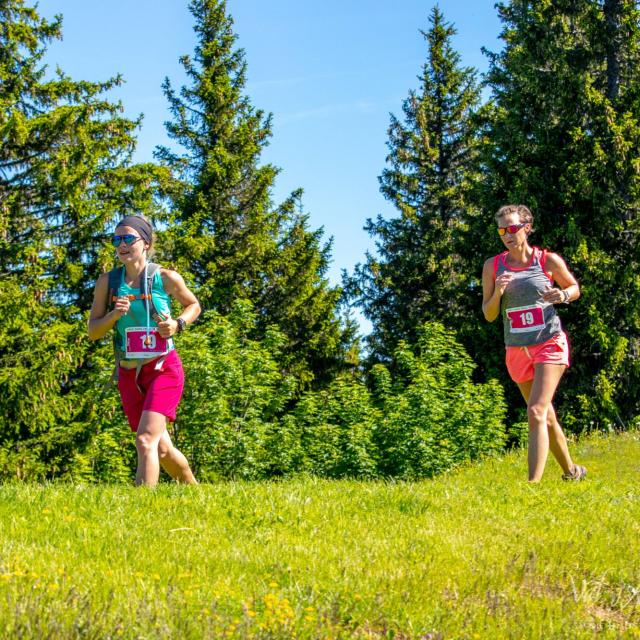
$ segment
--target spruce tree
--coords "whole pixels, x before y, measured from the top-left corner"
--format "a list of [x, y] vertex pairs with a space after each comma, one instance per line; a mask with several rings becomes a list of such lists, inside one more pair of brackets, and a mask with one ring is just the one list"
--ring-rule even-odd
[[[0, 316], [2, 320], [0, 347], [0, 449], [9, 452], [4, 464], [10, 468], [31, 468], [40, 473], [51, 473], [70, 461], [69, 452], [88, 439], [93, 425], [84, 421], [96, 397], [95, 388], [85, 391], [92, 384], [91, 355], [99, 345], [87, 346], [84, 312], [90, 305], [95, 277], [105, 266], [111, 266], [113, 251], [106, 243], [105, 232], [123, 211], [147, 209], [153, 202], [153, 173], [148, 167], [128, 165], [138, 122], [122, 118], [120, 104], [110, 102], [104, 95], [121, 80], [117, 77], [102, 83], [75, 81], [59, 70], [50, 75], [43, 61], [49, 41], [61, 37], [61, 17], [49, 22], [21, 0], [0, 0]], [[17, 454], [20, 442], [25, 458]]]
[[[568, 309], [560, 311], [571, 338], [574, 360], [557, 395], [565, 423], [575, 429], [624, 427], [640, 410], [640, 296], [639, 195], [640, 133], [639, 68], [640, 19], [635, 1], [619, 0], [534, 3], [515, 0], [497, 5], [503, 24], [504, 51], [490, 55], [488, 81], [493, 90], [493, 106], [485, 158], [487, 188], [483, 200], [486, 219], [474, 221], [475, 249], [488, 256], [501, 250], [500, 242], [486, 228], [493, 225], [492, 212], [508, 201], [528, 204], [536, 215], [534, 242], [562, 254], [582, 285], [582, 298]], [[478, 351], [490, 352], [487, 342], [477, 344]]]
[[430, 14], [428, 32], [421, 32], [428, 46], [427, 62], [423, 66], [419, 90], [412, 90], [403, 104], [403, 121], [392, 115], [389, 130], [387, 165], [379, 179], [382, 193], [398, 210], [400, 216], [389, 219], [378, 216], [375, 221], [368, 219], [365, 229], [376, 239], [377, 255], [368, 254], [366, 264], [357, 266], [353, 277], [347, 279], [350, 292], [362, 306], [374, 326], [370, 342], [374, 355], [389, 358], [400, 339], [415, 343], [419, 327], [427, 320], [438, 320], [449, 326], [456, 326], [465, 312], [468, 275], [459, 250], [465, 238], [466, 221], [471, 212], [470, 190], [478, 175], [477, 157], [477, 135], [474, 125], [474, 115], [480, 104], [480, 94], [474, 69], [461, 66], [459, 54], [453, 49], [451, 41], [456, 32], [436, 6]]
[[321, 378], [340, 361], [343, 337], [336, 311], [340, 290], [329, 285], [326, 275], [330, 257], [330, 243], [323, 243], [321, 230], [309, 231], [307, 217], [300, 212], [301, 191], [294, 192], [284, 203], [275, 206], [271, 194], [278, 171], [273, 165], [260, 163], [260, 156], [271, 135], [271, 116], [253, 107], [244, 92], [246, 81], [246, 63], [243, 50], [237, 48], [232, 19], [223, 0], [193, 0], [189, 8], [194, 16], [197, 41], [193, 57], [185, 55], [181, 59], [190, 83], [176, 92], [168, 78], [163, 85], [173, 116], [166, 129], [177, 147], [159, 147], [156, 157], [173, 172], [166, 189], [177, 224], [167, 239], [167, 247], [177, 268], [192, 273], [203, 306], [224, 315], [231, 311], [236, 300], [243, 298], [252, 301], [259, 319], [258, 326], [263, 335], [270, 324], [278, 325], [289, 340], [284, 352], [285, 361], [307, 382]]
[[61, 37], [61, 18], [47, 22], [21, 0], [3, 0], [0, 4], [0, 142], [0, 270], [18, 276], [22, 284], [36, 287], [40, 296], [53, 295], [57, 302], [67, 305], [75, 302], [85, 309], [91, 301], [91, 281], [106, 259], [104, 252], [104, 231], [123, 210], [148, 209], [152, 201], [152, 173], [149, 166], [127, 166], [135, 144], [134, 132], [140, 123], [122, 117], [120, 104], [110, 102], [104, 95], [122, 81], [118, 76], [104, 82], [74, 81], [59, 70], [49, 78], [43, 59], [48, 41]]

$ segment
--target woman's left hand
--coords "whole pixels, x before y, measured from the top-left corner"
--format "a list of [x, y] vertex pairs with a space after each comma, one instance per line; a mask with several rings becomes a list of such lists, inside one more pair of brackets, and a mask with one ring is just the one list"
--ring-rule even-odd
[[561, 289], [548, 286], [542, 296], [543, 301], [553, 304], [559, 304], [565, 302], [565, 294]]
[[176, 320], [171, 318], [167, 318], [157, 323], [158, 329], [157, 329], [160, 336], [166, 339], [174, 335], [178, 330], [178, 324]]

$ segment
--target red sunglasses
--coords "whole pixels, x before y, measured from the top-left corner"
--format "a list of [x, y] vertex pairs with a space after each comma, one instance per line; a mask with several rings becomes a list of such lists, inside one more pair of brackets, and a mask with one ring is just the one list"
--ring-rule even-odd
[[517, 233], [520, 229], [524, 227], [527, 223], [517, 224], [509, 225], [505, 227], [498, 227], [498, 235], [503, 236], [507, 233], [513, 235]]

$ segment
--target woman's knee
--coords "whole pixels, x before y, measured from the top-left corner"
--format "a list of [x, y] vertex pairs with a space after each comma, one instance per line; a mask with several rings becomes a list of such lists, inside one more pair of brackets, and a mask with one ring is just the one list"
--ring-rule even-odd
[[527, 414], [530, 421], [546, 423], [548, 419], [549, 415], [549, 405], [540, 403], [531, 403], [527, 408]]
[[158, 437], [151, 434], [147, 432], [136, 433], [136, 449], [140, 452], [147, 452], [152, 450], [158, 446]]
[[160, 460], [166, 460], [171, 458], [172, 454], [173, 447], [170, 443], [166, 443], [162, 438], [158, 444], [158, 452]]

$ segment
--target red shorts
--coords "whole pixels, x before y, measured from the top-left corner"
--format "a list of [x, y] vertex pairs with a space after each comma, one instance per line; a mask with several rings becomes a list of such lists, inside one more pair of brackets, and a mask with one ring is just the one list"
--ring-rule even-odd
[[535, 371], [534, 366], [539, 363], [546, 364], [553, 364], [569, 366], [569, 347], [566, 334], [562, 332], [542, 343], [523, 347], [511, 346], [506, 346], [506, 363], [509, 374], [514, 382], [520, 383], [533, 380]]
[[174, 348], [165, 358], [160, 367], [156, 368], [158, 360], [151, 361], [142, 367], [136, 381], [136, 368], [130, 369], [119, 367], [118, 378], [118, 386], [123, 407], [132, 431], [137, 431], [141, 416], [143, 411], [153, 411], [164, 415], [171, 421], [175, 420], [177, 407], [181, 399], [184, 385], [184, 374], [181, 361]]

